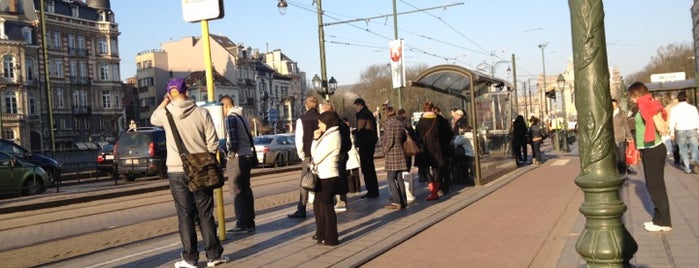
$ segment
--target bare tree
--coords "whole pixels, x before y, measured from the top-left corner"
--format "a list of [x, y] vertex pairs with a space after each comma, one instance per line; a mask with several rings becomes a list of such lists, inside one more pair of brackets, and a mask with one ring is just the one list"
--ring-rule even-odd
[[632, 74], [626, 77], [625, 80], [630, 83], [635, 81], [646, 82], [650, 82], [650, 75], [658, 73], [683, 72], [686, 74], [687, 79], [695, 79], [695, 69], [694, 52], [690, 44], [683, 44], [673, 43], [664, 47], [660, 47], [657, 51], [657, 55], [652, 57], [650, 63], [644, 67], [641, 71]]

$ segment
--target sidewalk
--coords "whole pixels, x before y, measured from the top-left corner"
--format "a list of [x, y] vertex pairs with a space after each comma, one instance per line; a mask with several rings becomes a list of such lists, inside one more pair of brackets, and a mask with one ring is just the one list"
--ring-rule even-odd
[[[547, 161], [541, 166], [524, 166], [485, 186], [459, 188], [435, 202], [422, 201], [427, 194], [424, 183], [416, 184], [417, 201], [405, 210], [384, 210], [389, 195], [383, 170], [379, 170], [381, 198], [367, 200], [355, 195], [349, 196], [349, 210], [338, 214], [340, 245], [333, 247], [318, 245], [310, 238], [316, 229], [312, 212], [303, 220], [288, 219], [285, 215], [293, 211], [293, 204], [268, 211], [257, 211], [257, 232], [249, 234], [229, 234], [224, 243], [225, 253], [232, 261], [220, 267], [497, 267], [582, 267], [585, 263], [575, 251], [575, 244], [586, 220], [578, 211], [583, 199], [583, 194], [573, 181], [579, 172], [579, 159], [574, 146], [570, 154], [554, 154], [547, 147]], [[635, 267], [699, 267], [699, 174], [685, 174], [668, 162], [665, 171], [674, 229], [666, 233], [651, 233], [643, 230], [643, 223], [650, 218], [649, 198], [644, 186], [642, 172], [629, 178], [622, 189], [621, 198], [629, 208], [622, 219], [640, 247], [631, 262]], [[64, 261], [46, 267], [170, 267], [178, 258], [181, 247], [178, 235], [169, 235]], [[203, 253], [198, 266], [206, 266]]]

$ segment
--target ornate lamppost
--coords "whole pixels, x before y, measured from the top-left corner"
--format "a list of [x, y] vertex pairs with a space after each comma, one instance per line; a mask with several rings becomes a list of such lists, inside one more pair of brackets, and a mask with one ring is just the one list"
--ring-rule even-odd
[[312, 81], [313, 86], [316, 91], [327, 100], [329, 100], [329, 96], [332, 96], [335, 92], [337, 88], [337, 84], [338, 84], [335, 78], [333, 77], [328, 81], [326, 82], [323, 80], [316, 74], [313, 78]]

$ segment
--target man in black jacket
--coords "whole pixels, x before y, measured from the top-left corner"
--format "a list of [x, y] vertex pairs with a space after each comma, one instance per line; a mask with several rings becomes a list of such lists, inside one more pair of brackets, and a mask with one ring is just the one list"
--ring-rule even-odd
[[[302, 159], [302, 174], [308, 169], [311, 161], [311, 144], [313, 140], [313, 135], [318, 126], [318, 122], [319, 114], [317, 109], [318, 107], [318, 100], [314, 97], [308, 97], [305, 101], [305, 105], [306, 111], [296, 122], [295, 141], [297, 153], [300, 159]], [[309, 191], [300, 187], [300, 199], [295, 213], [287, 215], [290, 218], [306, 218], [306, 205], [308, 201]]]
[[368, 109], [364, 100], [359, 98], [354, 101], [355, 109], [356, 109], [357, 127], [355, 131], [355, 140], [358, 151], [359, 151], [361, 171], [363, 175], [367, 192], [362, 198], [376, 198], [379, 196], [378, 181], [374, 161], [374, 157], [375, 147], [378, 140], [376, 119], [370, 110]]

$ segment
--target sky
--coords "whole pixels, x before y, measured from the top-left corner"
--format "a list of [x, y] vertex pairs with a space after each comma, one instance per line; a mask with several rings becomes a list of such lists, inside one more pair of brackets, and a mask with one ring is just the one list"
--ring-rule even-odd
[[[487, 65], [486, 74], [494, 67], [496, 77], [511, 79], [506, 72], [514, 53], [518, 80], [534, 78], [545, 69], [547, 75], [562, 73], [572, 58], [569, 1], [557, 0], [517, 1], [456, 0], [395, 0], [398, 14], [398, 37], [404, 40], [404, 61], [407, 66], [455, 64], [474, 70]], [[209, 33], [226, 36], [234, 42], [263, 52], [278, 49], [298, 64], [300, 70], [306, 72], [308, 79], [320, 72], [320, 63], [317, 12], [312, 0], [290, 0], [286, 15], [280, 15], [276, 0], [248, 1], [224, 0], [224, 18], [209, 21]], [[618, 67], [623, 76], [642, 70], [657, 53], [658, 48], [675, 43], [692, 45], [691, 0], [614, 0], [604, 2], [606, 39], [609, 67]], [[394, 38], [393, 17], [374, 18], [393, 14], [393, 2], [388, 0], [326, 0], [322, 2], [324, 23], [337, 23], [325, 27], [327, 74], [335, 78], [341, 86], [360, 82], [360, 75], [368, 66], [389, 64], [388, 42]], [[188, 36], [201, 36], [201, 23], [184, 22], [181, 1], [165, 0], [111, 0], [111, 6], [120, 29], [119, 44], [122, 80], [134, 76], [136, 72], [135, 58], [138, 52], [160, 48], [160, 44], [169, 40], [179, 40]], [[203, 62], [191, 62], [203, 69]], [[539, 44], [546, 44], [545, 49], [540, 49]]]

